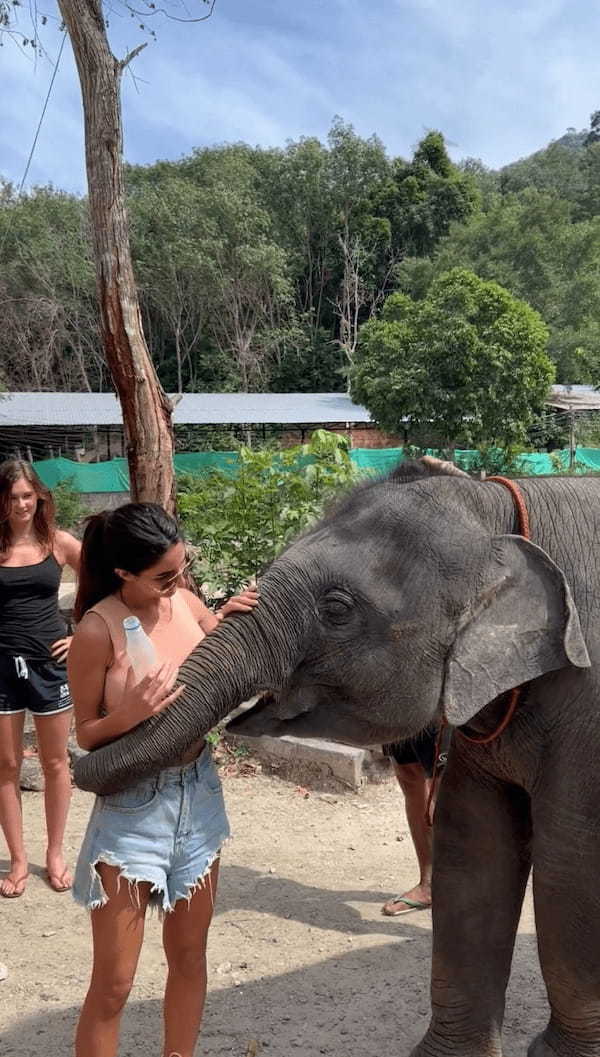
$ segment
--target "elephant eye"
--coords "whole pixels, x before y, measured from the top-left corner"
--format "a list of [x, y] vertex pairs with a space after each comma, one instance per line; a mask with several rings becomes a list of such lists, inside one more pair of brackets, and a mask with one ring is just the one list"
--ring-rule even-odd
[[323, 619], [327, 622], [333, 624], [343, 624], [348, 622], [352, 617], [354, 611], [353, 600], [349, 597], [340, 593], [336, 593], [327, 596], [322, 602], [320, 609]]

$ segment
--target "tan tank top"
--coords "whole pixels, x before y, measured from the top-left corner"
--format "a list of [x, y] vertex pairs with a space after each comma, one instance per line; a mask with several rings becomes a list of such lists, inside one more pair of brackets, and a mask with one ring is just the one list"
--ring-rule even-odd
[[[157, 662], [169, 660], [179, 667], [205, 636], [193, 615], [184, 595], [178, 590], [171, 598], [172, 606], [170, 619], [157, 624], [149, 634], [156, 651]], [[108, 628], [113, 650], [113, 659], [105, 675], [104, 708], [107, 713], [120, 706], [130, 664], [126, 650], [126, 638], [122, 620], [132, 613], [115, 594], [104, 599], [88, 611], [100, 616]]]

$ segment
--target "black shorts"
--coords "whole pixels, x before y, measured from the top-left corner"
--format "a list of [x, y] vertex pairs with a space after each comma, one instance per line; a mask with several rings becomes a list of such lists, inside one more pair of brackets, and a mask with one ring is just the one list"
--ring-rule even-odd
[[416, 764], [421, 764], [427, 776], [432, 777], [436, 766], [443, 766], [445, 762], [445, 754], [441, 753], [436, 765], [436, 749], [439, 730], [436, 726], [430, 726], [414, 737], [403, 742], [384, 745], [383, 752], [394, 760], [397, 765]]
[[70, 709], [72, 705], [67, 679], [66, 667], [53, 661], [29, 660], [0, 653], [0, 715], [17, 714], [28, 710], [35, 715], [50, 715]]

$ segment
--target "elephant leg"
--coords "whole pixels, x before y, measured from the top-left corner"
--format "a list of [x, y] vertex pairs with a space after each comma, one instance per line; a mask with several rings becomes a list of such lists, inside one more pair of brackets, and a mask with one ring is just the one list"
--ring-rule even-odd
[[600, 781], [596, 754], [592, 751], [572, 775], [559, 772], [573, 757], [568, 745], [563, 744], [557, 770], [548, 774], [533, 802], [534, 832], [534, 895], [540, 960], [551, 1009], [551, 1016], [546, 1030], [534, 1040], [529, 1051], [530, 1057], [600, 1057]]
[[413, 1052], [413, 1057], [501, 1057], [501, 1032], [506, 991], [518, 921], [530, 867], [531, 845], [530, 803], [526, 792], [472, 769], [474, 755], [482, 759], [482, 751], [454, 746], [444, 776], [435, 815], [433, 865], [433, 896], [432, 1020], [428, 1032]]

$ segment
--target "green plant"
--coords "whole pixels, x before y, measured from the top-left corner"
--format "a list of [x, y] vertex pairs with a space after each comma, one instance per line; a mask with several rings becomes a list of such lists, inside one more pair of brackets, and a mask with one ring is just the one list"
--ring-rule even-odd
[[233, 478], [217, 470], [204, 477], [180, 479], [178, 501], [180, 515], [186, 536], [199, 551], [194, 567], [194, 577], [202, 584], [209, 599], [232, 593], [258, 574], [292, 538], [320, 516], [325, 505], [356, 481], [358, 474], [350, 459], [347, 438], [318, 429], [307, 444], [282, 451], [256, 451], [243, 446], [239, 450], [239, 471]]
[[468, 466], [461, 462], [461, 467], [475, 474], [482, 471], [488, 476], [497, 475], [511, 477], [529, 476], [530, 471], [512, 446], [504, 449], [493, 446], [480, 446], [468, 460]]
[[90, 511], [81, 498], [80, 493], [74, 488], [74, 478], [71, 477], [62, 481], [52, 489], [56, 510], [56, 521], [59, 528], [71, 530], [76, 529], [79, 524]]
[[588, 476], [595, 476], [599, 471], [592, 469], [579, 459], [575, 458], [572, 465], [569, 467], [569, 454], [567, 450], [550, 452], [549, 455], [552, 466], [552, 471], [553, 475], [570, 476], [581, 474]]

